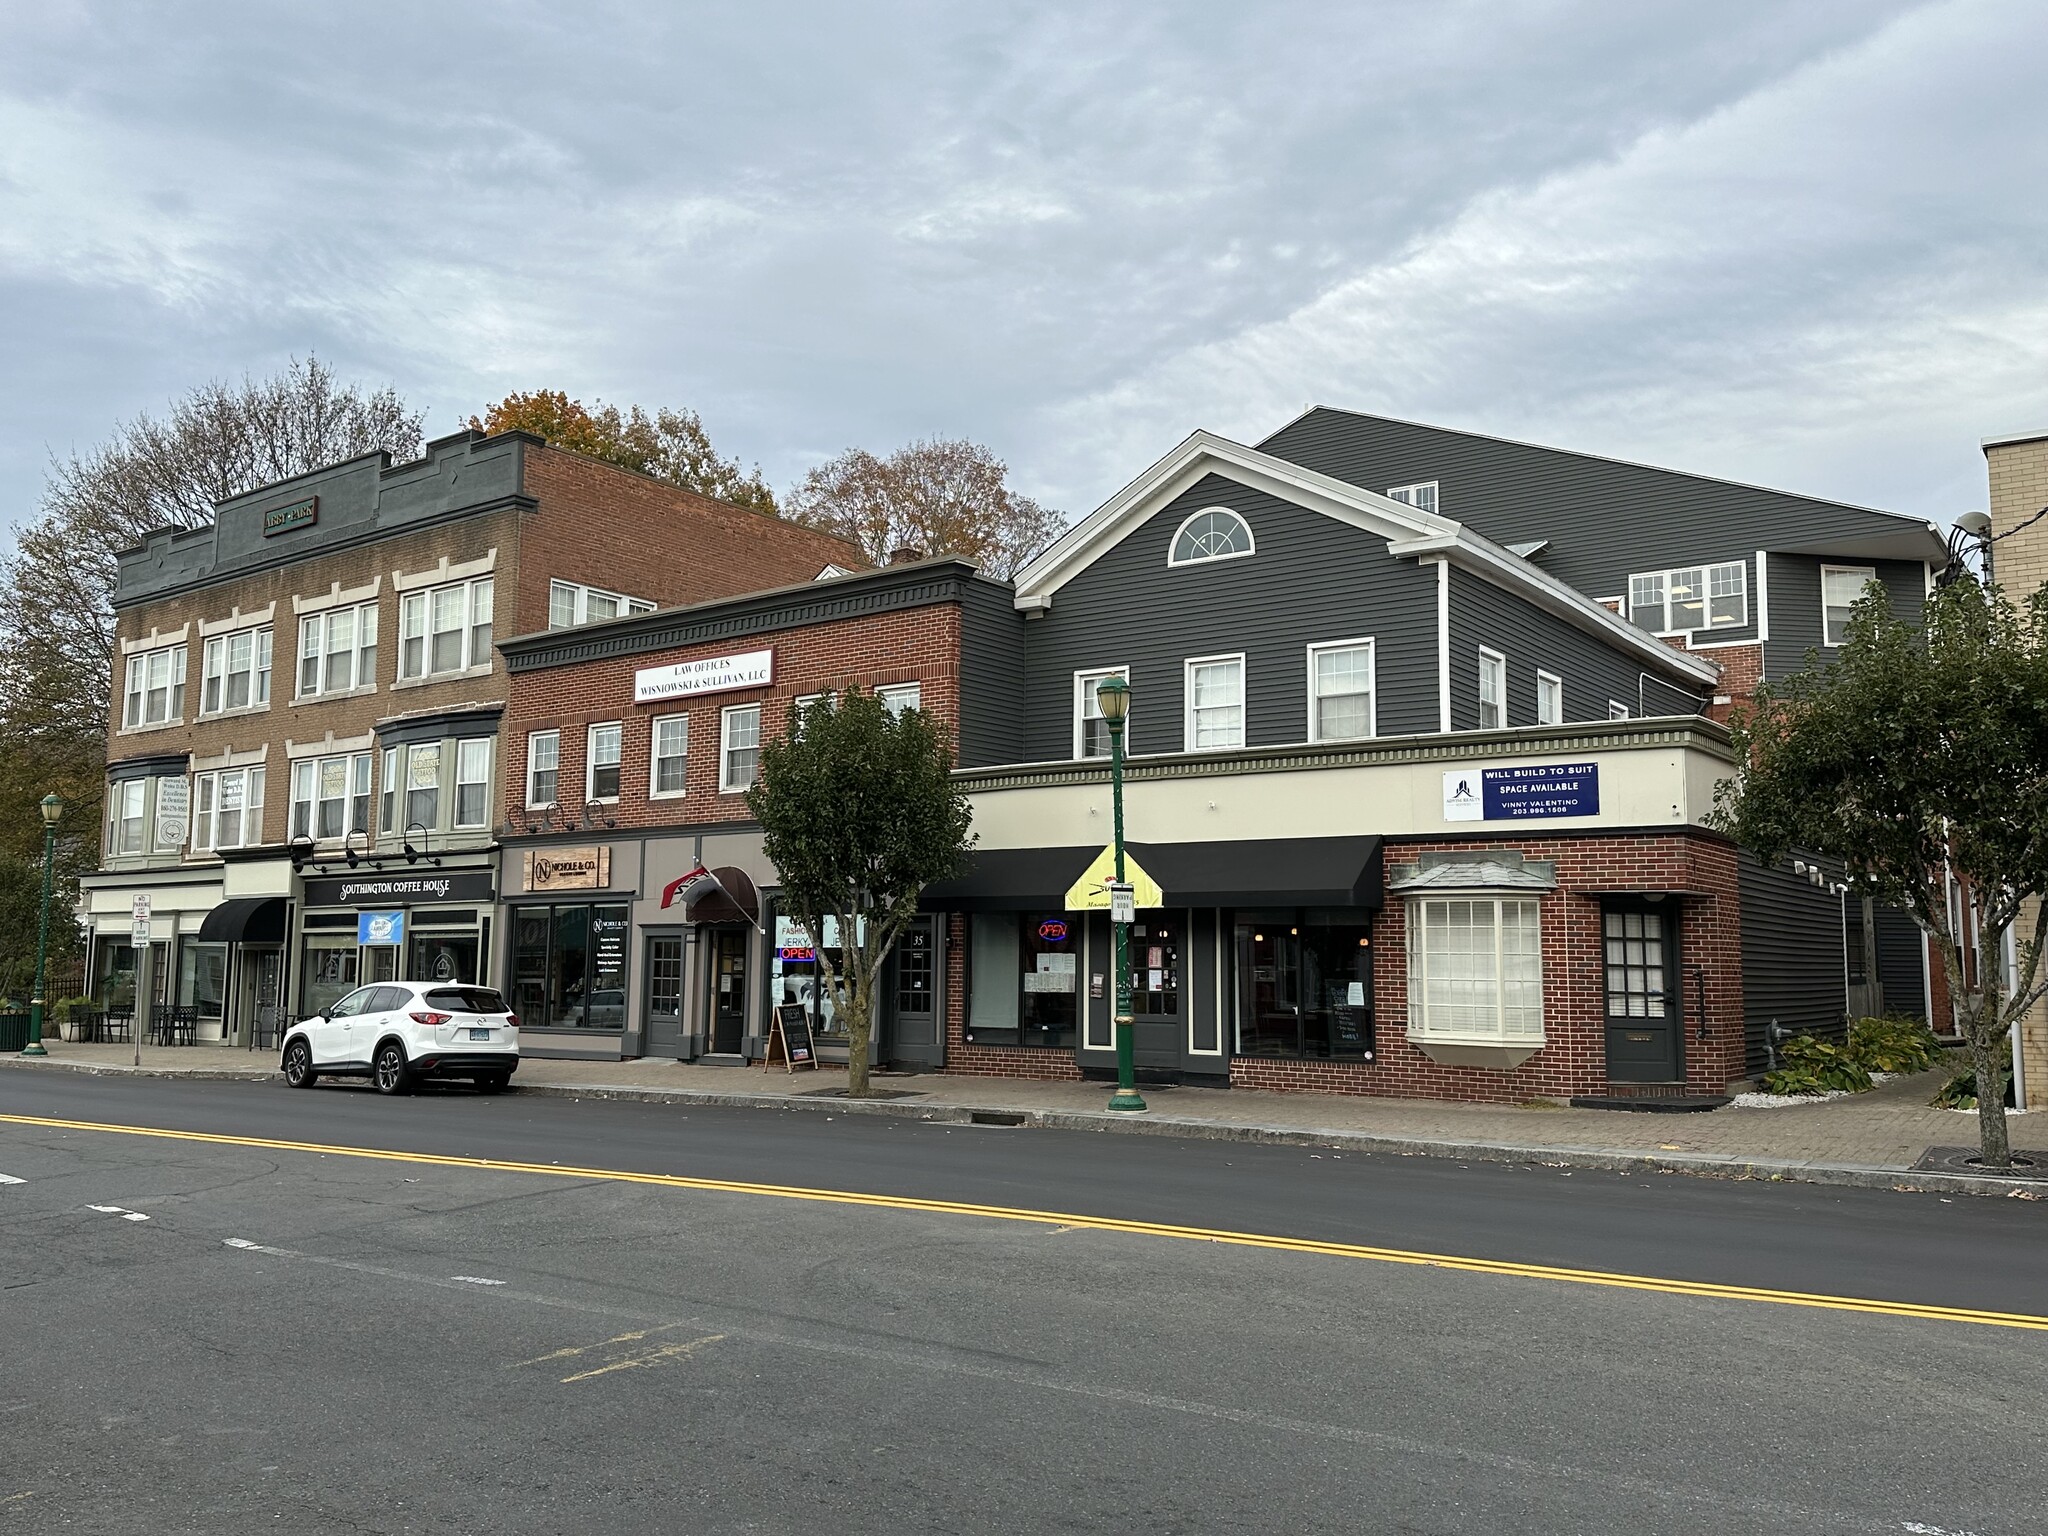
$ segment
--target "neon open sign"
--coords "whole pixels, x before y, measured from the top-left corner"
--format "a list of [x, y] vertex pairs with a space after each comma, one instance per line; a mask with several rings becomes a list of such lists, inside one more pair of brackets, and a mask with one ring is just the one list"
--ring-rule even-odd
[[1038, 926], [1038, 935], [1040, 939], [1049, 942], [1063, 942], [1068, 936], [1068, 924], [1062, 919], [1047, 919]]

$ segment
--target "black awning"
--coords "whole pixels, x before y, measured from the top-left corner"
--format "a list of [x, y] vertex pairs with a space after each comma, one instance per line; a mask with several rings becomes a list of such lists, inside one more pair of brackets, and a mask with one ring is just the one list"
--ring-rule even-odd
[[209, 911], [201, 922], [198, 939], [203, 942], [283, 943], [285, 936], [286, 898], [274, 897], [230, 898]]
[[1099, 852], [1098, 846], [1024, 849], [974, 850], [965, 855], [961, 874], [926, 887], [919, 900], [920, 910], [956, 912], [999, 911], [1064, 911], [1066, 892]]
[[1381, 839], [1373, 836], [1357, 836], [1131, 845], [1131, 854], [1161, 887], [1167, 906], [1379, 907], [1383, 900]]

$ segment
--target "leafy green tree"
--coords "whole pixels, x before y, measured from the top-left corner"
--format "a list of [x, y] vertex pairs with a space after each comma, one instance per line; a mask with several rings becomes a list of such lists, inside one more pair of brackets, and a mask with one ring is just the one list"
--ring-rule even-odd
[[[869, 1094], [868, 1056], [881, 973], [888, 956], [915, 914], [923, 887], [955, 873], [970, 841], [971, 806], [952, 776], [952, 742], [924, 709], [892, 713], [874, 694], [853, 688], [789, 710], [785, 733], [762, 747], [759, 778], [747, 801], [764, 828], [764, 850], [778, 872], [784, 905], [813, 938], [821, 974], [849, 1038], [849, 1097]], [[824, 945], [827, 917], [837, 924], [840, 959], [835, 965]]]
[[637, 404], [626, 412], [600, 401], [594, 409], [560, 391], [514, 392], [468, 421], [469, 428], [492, 433], [523, 429], [555, 446], [641, 473], [705, 496], [775, 515], [777, 504], [758, 467], [744, 472], [737, 461], [719, 457], [695, 411], [660, 408], [651, 416]]
[[922, 440], [882, 458], [858, 448], [813, 468], [786, 499], [785, 517], [858, 543], [874, 564], [885, 564], [901, 549], [913, 549], [928, 557], [955, 555], [975, 562], [988, 574], [1005, 581], [1062, 531], [1065, 517], [1008, 488], [1006, 465], [984, 446], [963, 440]]
[[[1906, 909], [1934, 938], [1980, 1084], [2003, 1082], [2011, 1028], [2048, 990], [2042, 964], [2048, 901], [2025, 932], [2013, 932], [2027, 900], [2048, 895], [2048, 586], [2019, 610], [1998, 590], [1965, 576], [1931, 595], [1918, 626], [1897, 619], [1874, 583], [1855, 607], [1838, 657], [1759, 690], [1755, 703], [1731, 722], [1741, 768], [1720, 787], [1717, 821], [1766, 861], [1799, 847], [1843, 859], [1860, 890]], [[1993, 1091], [1979, 1095], [1981, 1158], [1986, 1167], [2010, 1165], [2003, 1095]], [[1953, 874], [1976, 907], [1976, 990], [1971, 992], [1949, 898]], [[2018, 960], [2010, 976], [2004, 963], [2009, 934]]]

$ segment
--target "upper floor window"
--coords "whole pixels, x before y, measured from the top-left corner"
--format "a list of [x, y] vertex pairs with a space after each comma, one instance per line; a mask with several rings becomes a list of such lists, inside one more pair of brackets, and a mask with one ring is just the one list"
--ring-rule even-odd
[[531, 732], [527, 742], [527, 773], [526, 804], [533, 809], [548, 806], [557, 802], [560, 739], [558, 730]]
[[183, 716], [187, 657], [187, 646], [177, 645], [131, 655], [127, 660], [123, 720], [124, 729], [180, 722]]
[[1612, 721], [1619, 721], [1631, 718], [1631, 710], [1626, 704], [1619, 701], [1610, 699], [1608, 704], [1609, 712], [1608, 718]]
[[[1075, 673], [1074, 754], [1076, 759], [1105, 758], [1111, 756], [1111, 738], [1107, 723], [1102, 714], [1097, 690], [1104, 680], [1113, 677], [1129, 682], [1129, 667], [1122, 666]], [[1127, 713], [1125, 728], [1127, 745], [1129, 741], [1129, 717]]]
[[230, 710], [267, 707], [270, 699], [273, 630], [266, 626], [208, 638], [204, 644], [201, 714], [212, 714]]
[[1438, 512], [1438, 498], [1439, 482], [1433, 480], [1389, 488], [1386, 494], [1389, 498], [1432, 514]]
[[683, 714], [658, 718], [652, 724], [651, 745], [650, 798], [680, 797], [686, 793], [689, 715]]
[[353, 830], [367, 832], [370, 828], [372, 756], [366, 752], [293, 762], [289, 830], [292, 838], [340, 839]]
[[1171, 543], [1169, 565], [1179, 565], [1252, 555], [1256, 550], [1250, 528], [1240, 514], [1225, 508], [1209, 508], [1195, 512], [1182, 522]]
[[761, 737], [761, 712], [759, 704], [726, 708], [722, 713], [720, 787], [722, 792], [733, 793], [744, 791], [752, 785], [758, 775]]
[[617, 722], [589, 726], [587, 741], [586, 774], [586, 801], [616, 802], [620, 795], [623, 726]]
[[1244, 712], [1244, 656], [1193, 659], [1185, 664], [1185, 694], [1187, 702], [1184, 737], [1186, 751], [1241, 749], [1245, 743]]
[[1479, 704], [1479, 724], [1481, 729], [1500, 729], [1506, 727], [1506, 658], [1502, 654], [1482, 647], [1479, 652], [1478, 684]]
[[108, 849], [111, 855], [140, 854], [146, 851], [147, 794], [148, 780], [141, 778], [131, 778], [114, 783], [108, 796], [109, 812]]
[[298, 696], [303, 698], [339, 693], [375, 686], [378, 614], [376, 603], [333, 609], [305, 616], [300, 625]]
[[1687, 633], [1705, 629], [1743, 626], [1747, 621], [1746, 562], [1735, 562], [1631, 575], [1628, 616], [1637, 624], [1658, 633]]
[[653, 602], [573, 582], [551, 580], [549, 597], [549, 629], [556, 629], [609, 620], [628, 614], [655, 611]]
[[1319, 742], [1354, 740], [1372, 736], [1375, 732], [1374, 705], [1374, 643], [1369, 639], [1309, 646], [1308, 650], [1310, 741]]
[[1875, 568], [1823, 566], [1821, 573], [1824, 629], [1824, 643], [1832, 648], [1844, 644], [1851, 611], [1869, 583], [1876, 580]]
[[404, 793], [404, 819], [406, 828], [416, 825], [430, 831], [438, 826], [444, 753], [441, 741], [412, 743], [405, 748]]
[[262, 842], [262, 817], [266, 772], [262, 766], [221, 770], [198, 775], [195, 779], [192, 848], [197, 851], [255, 846]]
[[1561, 678], [1553, 674], [1539, 670], [1537, 674], [1537, 725], [1552, 725], [1564, 723], [1563, 687]]
[[489, 825], [489, 781], [493, 742], [491, 738], [471, 738], [459, 741], [457, 746], [454, 824], [457, 829], [483, 828]]
[[916, 682], [881, 686], [876, 689], [876, 696], [890, 715], [899, 715], [907, 711], [921, 708], [921, 684]]
[[493, 579], [486, 577], [406, 594], [401, 602], [400, 679], [417, 679], [457, 673], [489, 665], [492, 639]]

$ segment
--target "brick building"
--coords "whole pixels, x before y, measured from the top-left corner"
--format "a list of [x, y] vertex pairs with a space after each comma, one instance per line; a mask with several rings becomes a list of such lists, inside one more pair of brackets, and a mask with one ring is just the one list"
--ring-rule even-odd
[[[576, 624], [815, 576], [860, 562], [843, 541], [553, 449], [526, 435], [462, 433], [430, 443], [419, 462], [395, 466], [377, 453], [222, 502], [210, 526], [159, 534], [120, 556], [103, 862], [81, 885], [95, 994], [116, 1006], [133, 1001], [138, 957], [130, 933], [135, 897], [147, 897], [158, 999], [189, 1014], [197, 1038], [252, 1040], [272, 1031], [280, 1011], [312, 1012], [361, 980], [444, 975], [484, 978], [498, 888], [499, 724], [508, 690], [495, 638], [509, 631]], [[363, 915], [389, 916], [365, 944]]]

